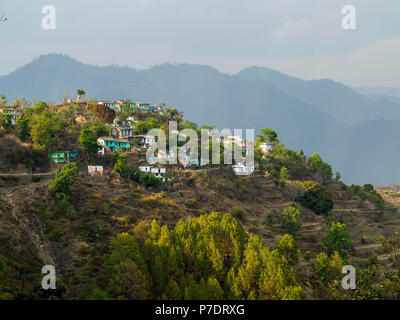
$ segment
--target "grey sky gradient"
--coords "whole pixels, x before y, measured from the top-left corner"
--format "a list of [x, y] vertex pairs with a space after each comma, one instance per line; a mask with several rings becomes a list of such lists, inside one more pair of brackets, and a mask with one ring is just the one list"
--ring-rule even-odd
[[[194, 63], [210, 65], [223, 72], [234, 73], [246, 67], [254, 65], [270, 67], [291, 75], [307, 79], [329, 78], [354, 86], [379, 86], [400, 87], [400, 0], [394, 0], [272, 0], [112, 0], [86, 0], [78, 1], [56, 0], [0, 0], [0, 15], [6, 14], [8, 21], [0, 24], [0, 75], [5, 75], [42, 54], [56, 52], [68, 54], [82, 62], [99, 65], [119, 64], [141, 69], [166, 62]], [[47, 32], [41, 28], [41, 7], [47, 4], [53, 4], [57, 11], [57, 30]], [[341, 7], [350, 4], [357, 8], [357, 30], [346, 31], [341, 28]]]

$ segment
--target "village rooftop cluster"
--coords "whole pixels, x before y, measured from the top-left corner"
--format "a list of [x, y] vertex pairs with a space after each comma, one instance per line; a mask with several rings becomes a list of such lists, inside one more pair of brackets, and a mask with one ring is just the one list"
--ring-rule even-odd
[[[147, 102], [137, 102], [126, 99], [121, 99], [116, 101], [106, 100], [96, 102], [100, 106], [105, 106], [115, 111], [116, 116], [109, 128], [110, 128], [109, 135], [99, 137], [97, 141], [98, 145], [98, 154], [100, 157], [104, 156], [108, 153], [133, 152], [145, 152], [156, 143], [156, 136], [148, 134], [135, 134], [135, 126], [138, 121], [137, 114], [142, 114], [142, 117], [153, 116], [157, 115], [161, 117], [165, 116], [164, 104], [157, 105]], [[191, 154], [189, 149], [185, 144], [190, 138], [180, 131], [176, 130], [172, 133], [177, 135], [178, 147], [178, 151], [183, 149], [184, 153], [180, 152], [179, 163], [185, 168], [197, 169], [207, 166], [198, 157]], [[211, 140], [215, 139], [218, 143], [223, 143], [234, 144], [242, 148], [242, 152], [246, 154], [248, 150], [246, 143], [240, 136], [221, 134], [210, 131], [209, 138]], [[55, 164], [65, 164], [78, 159], [80, 155], [74, 150], [65, 151], [57, 151], [49, 153], [49, 156]], [[17, 109], [12, 107], [2, 107], [0, 112], [7, 115], [14, 126], [19, 117], [23, 114], [21, 108]], [[247, 175], [252, 173], [255, 169], [254, 165], [249, 165], [245, 163], [236, 163], [231, 166], [237, 175]], [[161, 179], [166, 172], [166, 168], [162, 168], [149, 166], [140, 166], [139, 170], [146, 173], [152, 174]], [[169, 152], [158, 152], [157, 157], [152, 157], [149, 159], [152, 163], [156, 162], [163, 163], [170, 162], [171, 158], [176, 157], [176, 154]], [[88, 174], [92, 176], [100, 175], [103, 176], [104, 172], [103, 166], [97, 165], [88, 166]], [[263, 143], [258, 146], [264, 152], [270, 152], [273, 146], [267, 143]], [[132, 115], [121, 120], [117, 115], [124, 111], [129, 111]], [[86, 116], [82, 121], [85, 122], [89, 120]], [[80, 103], [80, 95], [77, 99], [77, 103]], [[67, 103], [72, 103], [69, 98]]]

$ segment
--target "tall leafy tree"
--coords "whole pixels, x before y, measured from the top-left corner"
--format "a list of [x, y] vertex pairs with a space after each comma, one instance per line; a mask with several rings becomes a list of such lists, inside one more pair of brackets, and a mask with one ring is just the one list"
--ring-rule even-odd
[[6, 130], [10, 129], [12, 126], [12, 115], [5, 112], [0, 111], [0, 127]]
[[92, 160], [96, 158], [98, 151], [99, 146], [98, 145], [97, 141], [97, 137], [93, 131], [89, 129], [83, 129], [79, 138], [79, 141], [84, 151], [87, 155], [89, 160]]
[[134, 261], [130, 260], [125, 260], [116, 265], [113, 271], [112, 276], [109, 281], [111, 289], [117, 297], [134, 300], [142, 300], [151, 298], [150, 287], [146, 276], [138, 267]]
[[274, 143], [275, 143], [279, 142], [277, 132], [269, 128], [265, 128], [260, 130], [260, 134], [257, 135], [257, 136], [261, 142]]
[[301, 183], [304, 189], [303, 197], [302, 195], [299, 199], [299, 202], [305, 206], [309, 208], [318, 214], [326, 214], [330, 212], [333, 208], [333, 204], [332, 197], [331, 193], [324, 187], [313, 181], [306, 181]]
[[330, 227], [326, 233], [325, 243], [328, 248], [329, 254], [333, 254], [336, 251], [342, 258], [346, 259], [349, 253], [353, 252], [353, 243], [350, 237], [346, 224], [338, 222], [332, 222]]
[[32, 119], [30, 123], [31, 127], [31, 136], [33, 143], [33, 145], [36, 150], [43, 151], [49, 150], [55, 147], [59, 143], [62, 136], [64, 135], [67, 124], [60, 120], [58, 116], [55, 116], [48, 112], [41, 112], [43, 113], [33, 115]]
[[282, 212], [280, 216], [282, 227], [287, 233], [293, 236], [300, 230], [301, 226], [300, 219], [301, 213], [299, 209], [295, 207], [291, 206], [286, 209]]
[[78, 89], [77, 92], [78, 98], [79, 100], [85, 97], [86, 93], [84, 90], [80, 89]]
[[66, 165], [60, 170], [55, 174], [55, 176], [48, 186], [49, 190], [54, 192], [58, 200], [68, 200], [72, 194], [71, 187], [74, 183], [76, 178], [79, 174], [78, 165], [77, 163], [71, 163]]
[[314, 171], [314, 172], [318, 173], [322, 176], [323, 184], [326, 185], [330, 183], [332, 179], [333, 173], [332, 168], [329, 164], [324, 162], [320, 156], [316, 153], [313, 154], [313, 155], [309, 157], [308, 161], [310, 165], [310, 166]]

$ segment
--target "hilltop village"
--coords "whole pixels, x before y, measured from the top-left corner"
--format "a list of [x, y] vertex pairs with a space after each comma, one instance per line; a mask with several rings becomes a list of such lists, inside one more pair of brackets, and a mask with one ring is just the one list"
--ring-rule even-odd
[[[100, 163], [107, 153], [121, 154], [138, 153], [144, 158], [144, 154], [156, 141], [156, 137], [145, 132], [155, 128], [162, 128], [167, 131], [169, 121], [178, 121], [180, 130], [189, 128], [198, 131], [200, 139], [200, 129], [206, 128], [209, 132], [210, 142], [221, 144], [222, 152], [225, 147], [235, 145], [242, 149], [244, 156], [248, 151], [245, 141], [242, 137], [220, 133], [212, 127], [205, 126], [200, 128], [194, 123], [190, 121], [183, 121], [182, 114], [174, 108], [168, 108], [163, 104], [155, 105], [151, 103], [142, 103], [124, 99], [113, 101], [90, 101], [92, 108], [89, 114], [83, 110], [78, 111], [82, 105], [79, 97], [77, 102], [72, 103], [69, 98], [66, 103], [50, 106], [54, 109], [72, 112], [74, 117], [74, 123], [83, 127], [90, 127], [91, 122], [102, 127], [101, 135], [97, 137], [98, 153], [96, 158], [93, 153], [89, 154], [89, 147], [93, 151], [95, 141], [83, 141], [88, 138], [88, 131], [82, 132], [80, 144], [77, 148], [75, 143], [64, 144], [70, 148], [61, 150], [56, 148], [61, 143], [50, 146], [48, 156], [56, 164], [61, 165], [80, 160], [91, 162], [88, 166], [88, 174], [92, 176], [109, 174], [109, 170], [96, 163], [95, 159]], [[179, 162], [175, 160], [178, 168], [205, 169], [208, 163], [202, 163], [199, 155], [193, 156], [185, 145], [189, 137], [178, 130], [167, 134], [176, 134], [178, 143], [177, 153], [183, 148], [184, 156], [179, 158]], [[0, 110], [0, 115], [3, 120], [5, 128], [17, 127], [18, 119], [23, 118], [24, 109], [19, 105], [3, 106]], [[155, 168], [149, 165], [141, 165], [138, 170], [147, 173], [151, 173], [165, 181], [165, 176], [168, 168]], [[254, 170], [254, 163], [250, 166], [243, 163], [234, 163], [232, 167], [237, 174], [251, 174]], [[153, 162], [158, 159], [160, 163], [167, 163], [173, 155], [168, 152], [165, 154], [158, 153], [156, 157], [152, 157]], [[273, 148], [273, 144], [260, 140], [258, 146], [265, 154]], [[88, 143], [93, 144], [88, 147]]]

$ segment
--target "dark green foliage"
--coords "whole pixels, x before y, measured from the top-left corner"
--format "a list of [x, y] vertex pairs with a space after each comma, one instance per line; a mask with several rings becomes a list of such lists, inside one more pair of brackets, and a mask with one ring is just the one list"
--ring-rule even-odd
[[338, 222], [332, 222], [331, 227], [327, 231], [325, 242], [328, 248], [329, 254], [333, 254], [336, 251], [342, 258], [346, 259], [349, 253], [353, 252], [353, 245], [346, 224]]
[[63, 231], [62, 233], [57, 227], [56, 229], [54, 229], [49, 232], [49, 236], [48, 236], [50, 240], [54, 241], [58, 241], [63, 235]]
[[280, 186], [282, 189], [285, 185], [287, 180], [287, 169], [286, 167], [282, 167], [280, 171], [279, 187]]
[[142, 172], [138, 170], [135, 170], [130, 176], [131, 179], [136, 182], [140, 183], [144, 183], [146, 186], [147, 187], [157, 187], [161, 185], [162, 184], [162, 180], [161, 179], [156, 177], [152, 174], [144, 172]]
[[12, 116], [10, 114], [4, 113], [0, 111], [0, 128], [9, 129], [12, 127]]
[[151, 174], [146, 174], [142, 177], [144, 184], [145, 182], [146, 187], [156, 187], [161, 185], [162, 183], [161, 179], [158, 178]]
[[76, 178], [79, 174], [78, 167], [78, 163], [71, 163], [66, 165], [60, 170], [55, 174], [55, 176], [48, 186], [49, 190], [55, 193], [57, 199], [60, 200], [64, 199], [68, 200], [72, 194], [70, 187], [74, 183]]
[[282, 167], [286, 167], [290, 173], [291, 179], [297, 179], [301, 180], [306, 179], [310, 179], [312, 176], [312, 171], [306, 161], [305, 162], [306, 157], [302, 151], [290, 150], [286, 148], [283, 144], [277, 143], [274, 147], [271, 152], [273, 157], [268, 159], [261, 163], [268, 171], [271, 175], [274, 172], [279, 175], [279, 173]]
[[[320, 156], [316, 153], [309, 157], [308, 161], [310, 166], [314, 171], [314, 172], [318, 173], [322, 176], [323, 184], [326, 185], [330, 183], [331, 182], [333, 173], [331, 165], [328, 164], [324, 162]], [[340, 179], [340, 175], [339, 173], [339, 177]]]
[[375, 190], [372, 184], [365, 184], [363, 188], [359, 185], [355, 184], [356, 185], [351, 185], [350, 189], [353, 193], [357, 195], [363, 200], [368, 200], [372, 202], [377, 208], [382, 209], [384, 208], [385, 204], [384, 200]]
[[99, 146], [98, 147], [97, 141], [97, 137], [95, 133], [92, 130], [88, 129], [83, 129], [79, 138], [79, 141], [83, 149], [86, 153], [88, 157], [88, 159], [95, 159], [97, 155]]
[[364, 185], [363, 187], [366, 192], [370, 192], [374, 191], [374, 186], [371, 184], [364, 184]]
[[330, 212], [333, 208], [333, 204], [332, 197], [329, 191], [324, 187], [319, 185], [313, 181], [306, 181], [301, 183], [305, 191], [302, 197], [299, 198], [299, 202], [305, 206], [309, 208], [318, 214], [326, 214]]
[[139, 269], [135, 262], [131, 260], [123, 261], [114, 267], [113, 274], [110, 280], [110, 291], [116, 296], [123, 299], [142, 300], [150, 298], [150, 294], [148, 286], [147, 281], [146, 275]]
[[30, 132], [29, 119], [26, 119], [25, 117], [21, 117], [16, 120], [16, 134], [22, 141], [26, 141], [28, 140], [30, 136]]
[[128, 172], [128, 168], [125, 163], [126, 157], [122, 155], [119, 155], [113, 169], [116, 173], [120, 174], [121, 177], [128, 177], [129, 173]]
[[138, 134], [146, 134], [152, 129], [161, 127], [161, 123], [157, 119], [150, 117], [149, 117], [142, 121], [138, 121], [135, 126], [135, 132]]
[[257, 135], [260, 141], [264, 142], [273, 143], [279, 142], [277, 133], [273, 130], [269, 128], [265, 128], [260, 130], [260, 134]]

